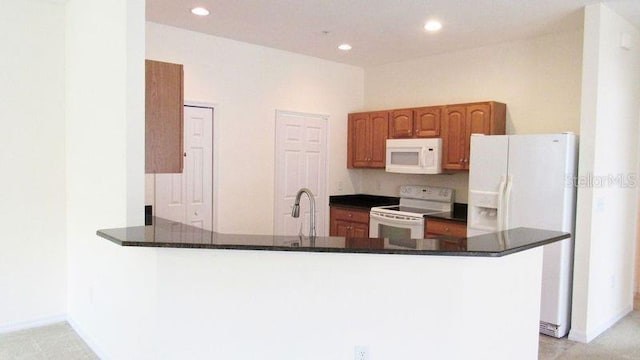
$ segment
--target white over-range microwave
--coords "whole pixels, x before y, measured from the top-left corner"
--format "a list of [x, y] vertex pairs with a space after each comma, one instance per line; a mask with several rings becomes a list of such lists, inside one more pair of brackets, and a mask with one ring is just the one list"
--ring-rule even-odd
[[441, 162], [442, 146], [442, 138], [422, 138], [418, 139], [388, 139], [386, 142], [386, 172], [412, 174], [438, 174], [442, 172]]

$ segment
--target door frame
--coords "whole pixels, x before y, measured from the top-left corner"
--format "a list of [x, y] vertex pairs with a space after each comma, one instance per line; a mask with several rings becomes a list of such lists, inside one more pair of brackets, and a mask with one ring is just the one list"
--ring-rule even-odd
[[[324, 145], [323, 151], [325, 151], [324, 176], [323, 181], [324, 185], [322, 190], [325, 195], [325, 199], [316, 199], [316, 207], [322, 207], [323, 220], [322, 222], [325, 226], [326, 237], [329, 235], [329, 202], [328, 185], [329, 173], [328, 168], [329, 160], [330, 126], [330, 116], [326, 114], [312, 113], [276, 109], [273, 126], [274, 142], [274, 186], [273, 219], [273, 232], [275, 233], [278, 219], [277, 198], [279, 185], [278, 183], [277, 160], [278, 139], [276, 135], [277, 127], [277, 122], [281, 114], [297, 116], [312, 117], [326, 122], [326, 142]], [[316, 233], [318, 233], [318, 229], [316, 227]]]
[[212, 140], [212, 187], [212, 231], [217, 232], [218, 228], [218, 220], [219, 198], [218, 193], [219, 175], [218, 166], [220, 162], [219, 157], [220, 152], [219, 149], [220, 144], [219, 121], [216, 121], [216, 113], [220, 108], [218, 104], [206, 102], [189, 100], [185, 100], [183, 106], [206, 108], [212, 109], [212, 129], [213, 133]]

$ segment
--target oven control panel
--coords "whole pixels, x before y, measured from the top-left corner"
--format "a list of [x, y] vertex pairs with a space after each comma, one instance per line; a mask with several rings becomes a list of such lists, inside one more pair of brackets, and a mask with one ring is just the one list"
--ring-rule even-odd
[[418, 185], [404, 185], [400, 187], [400, 194], [399, 194], [401, 198], [408, 198], [426, 200], [442, 202], [453, 202], [454, 198], [454, 190], [450, 188], [439, 187]]

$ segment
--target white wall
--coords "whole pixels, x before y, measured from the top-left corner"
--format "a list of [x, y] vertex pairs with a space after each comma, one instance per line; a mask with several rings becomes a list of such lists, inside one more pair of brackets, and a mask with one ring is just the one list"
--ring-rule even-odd
[[[217, 162], [217, 214], [218, 232], [269, 233], [273, 232], [274, 189], [275, 109], [329, 115], [328, 194], [352, 193], [357, 184], [356, 175], [346, 170], [347, 114], [362, 107], [363, 91], [363, 69], [300, 55], [147, 22], [146, 58], [184, 64], [185, 82], [185, 99], [216, 104], [214, 118], [217, 144], [213, 146]], [[338, 190], [338, 182], [343, 182], [343, 190]]]
[[[579, 133], [580, 94], [582, 47], [582, 30], [548, 35], [541, 37], [451, 53], [442, 54], [419, 59], [365, 69], [365, 108], [360, 110], [371, 110], [492, 100], [507, 103], [507, 133], [548, 133], [570, 131]], [[441, 186], [453, 186], [457, 189], [456, 202], [466, 202], [468, 174], [413, 176], [403, 176], [368, 170], [363, 172], [362, 191], [397, 195], [399, 185], [409, 183], [425, 183]], [[377, 191], [377, 183], [382, 183], [381, 191]]]
[[[96, 309], [96, 303], [113, 301], [114, 296], [95, 284], [109, 271], [135, 272], [135, 268], [125, 268], [116, 261], [107, 263], [100, 247], [102, 240], [95, 235], [97, 229], [140, 225], [144, 223], [143, 205], [144, 187], [144, 0], [67, 0], [66, 5], [66, 100], [67, 222], [68, 256], [68, 318], [79, 332], [89, 339], [96, 337], [103, 330]], [[119, 311], [114, 305], [111, 309], [101, 308], [101, 312]]]
[[0, 332], [58, 319], [66, 312], [65, 167], [64, 78], [64, 6], [50, 1], [35, 0], [1, 1], [0, 4], [0, 78], [0, 117], [3, 129], [0, 133], [0, 161], [4, 173], [0, 180], [0, 213], [3, 233], [0, 237], [0, 321]]
[[407, 359], [537, 359], [539, 317], [542, 249], [538, 248], [500, 258], [283, 252], [121, 247], [103, 239], [99, 239], [102, 275], [95, 280], [97, 287], [106, 290], [106, 296], [95, 297], [94, 310], [99, 329], [90, 341], [99, 356], [105, 359], [208, 359], [353, 360], [355, 346], [368, 346], [370, 359], [384, 360]]
[[[581, 138], [579, 177], [638, 176], [638, 122], [640, 118], [640, 32], [625, 20], [605, 6], [599, 4], [586, 7], [585, 15], [584, 64], [583, 68]], [[634, 252], [636, 236], [637, 206], [637, 178], [634, 184], [605, 184], [601, 186], [584, 185], [578, 188], [578, 209], [577, 214], [572, 326], [570, 338], [581, 341], [590, 341], [632, 309]], [[632, 49], [626, 50], [620, 47], [621, 34], [627, 34]]]

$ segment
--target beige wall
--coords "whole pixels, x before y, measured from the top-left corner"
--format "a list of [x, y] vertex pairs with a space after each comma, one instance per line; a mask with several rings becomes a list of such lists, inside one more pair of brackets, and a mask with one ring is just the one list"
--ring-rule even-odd
[[[66, 157], [67, 171], [66, 192], [67, 196], [68, 290], [68, 319], [85, 340], [101, 342], [118, 340], [103, 335], [111, 329], [100, 321], [100, 316], [111, 317], [129, 303], [147, 300], [107, 290], [104, 285], [96, 282], [112, 272], [129, 274], [130, 281], [134, 281], [136, 270], [126, 265], [125, 259], [130, 249], [124, 249], [95, 236], [98, 229], [143, 225], [144, 183], [144, 0], [66, 0]], [[103, 256], [107, 250], [121, 251], [122, 263], [116, 263]], [[137, 337], [121, 328], [125, 339]]]
[[0, 332], [49, 321], [61, 321], [66, 311], [65, 154], [64, 81], [64, 6], [51, 1], [31, 0], [0, 1], [0, 69], [0, 120], [2, 127], [0, 134], [0, 161], [3, 171], [0, 181], [0, 209], [2, 229], [0, 240]]
[[282, 110], [329, 115], [328, 194], [354, 192], [353, 176], [346, 168], [347, 114], [362, 107], [364, 75], [362, 69], [319, 59], [147, 22], [147, 58], [184, 64], [185, 80], [185, 100], [215, 103], [214, 128], [217, 176], [217, 214], [218, 231], [245, 233], [273, 233], [275, 146], [275, 110]]
[[[619, 176], [623, 179], [633, 180], [638, 173], [638, 143], [640, 99], [640, 31], [603, 4], [586, 6], [585, 15], [584, 65], [582, 89], [581, 142], [579, 157], [579, 178], [603, 178]], [[637, 233], [638, 188], [637, 183], [621, 182], [617, 183], [605, 183], [601, 186], [578, 186], [572, 320], [571, 339], [582, 341], [591, 341], [633, 308], [634, 277], [634, 252]], [[632, 49], [623, 49], [620, 45], [621, 34], [628, 34]]]
[[[582, 30], [548, 35], [541, 37], [451, 53], [442, 54], [414, 60], [365, 69], [365, 106], [362, 110], [369, 110], [490, 100], [507, 103], [507, 133], [545, 133], [571, 131], [579, 133], [582, 44]], [[405, 176], [385, 173], [381, 171], [362, 171], [362, 191], [396, 196], [400, 184], [413, 183], [454, 186], [457, 190], [456, 201], [467, 202], [467, 175]]]
[[[635, 277], [635, 294], [636, 298], [640, 298], [640, 229], [637, 229], [637, 233], [636, 254], [636, 258], [635, 262], [636, 266]], [[639, 225], [640, 227], [640, 219], [637, 220]]]

